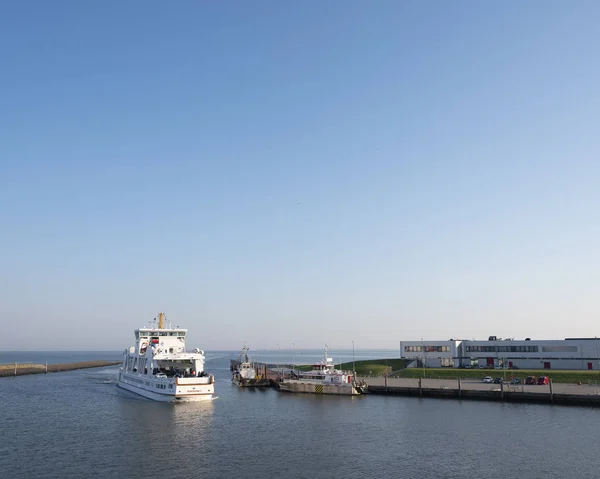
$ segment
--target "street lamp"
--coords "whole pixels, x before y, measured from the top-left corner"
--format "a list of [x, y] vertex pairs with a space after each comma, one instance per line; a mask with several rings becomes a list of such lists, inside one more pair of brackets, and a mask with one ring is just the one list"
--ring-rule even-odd
[[422, 360], [423, 378], [425, 378], [425, 347], [423, 343], [423, 338], [421, 338], [421, 346], [423, 355], [422, 358], [423, 358]]
[[596, 356], [598, 359], [598, 372], [600, 372], [600, 350], [598, 350], [598, 337], [596, 336], [594, 336], [594, 338], [596, 341]]
[[355, 356], [354, 341], [352, 341], [352, 345], [353, 347], [352, 349], [353, 353], [352, 357], [353, 359], [353, 375], [354, 379], [356, 379], [355, 364]]
[[295, 344], [294, 342], [292, 343], [293, 349], [293, 359], [292, 370], [296, 369], [295, 368]]

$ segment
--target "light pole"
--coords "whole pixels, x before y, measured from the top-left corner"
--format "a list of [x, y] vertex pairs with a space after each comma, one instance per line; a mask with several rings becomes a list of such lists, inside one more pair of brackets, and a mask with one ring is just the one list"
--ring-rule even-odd
[[292, 370], [296, 369], [295, 368], [295, 344], [294, 342], [292, 343], [293, 349], [293, 357]]
[[600, 351], [598, 348], [598, 337], [596, 336], [594, 336], [594, 338], [596, 341], [596, 356], [598, 359], [598, 372], [600, 372]]
[[425, 348], [423, 342], [423, 338], [421, 338], [421, 346], [423, 355], [422, 358], [423, 378], [425, 378]]
[[356, 379], [355, 364], [355, 356], [354, 341], [352, 341], [352, 343], [353, 349], [352, 347], [353, 354], [352, 359], [353, 357], [353, 375], [354, 379]]

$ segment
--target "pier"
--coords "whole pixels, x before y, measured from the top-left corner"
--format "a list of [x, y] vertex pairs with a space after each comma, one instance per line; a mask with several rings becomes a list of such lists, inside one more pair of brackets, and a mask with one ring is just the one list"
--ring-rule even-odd
[[390, 378], [384, 375], [383, 377], [367, 377], [363, 378], [368, 384], [368, 390], [369, 394], [455, 399], [480, 400], [508, 402], [521, 402], [600, 407], [600, 385], [594, 384], [586, 384], [550, 383], [546, 385], [512, 385], [505, 383], [496, 384], [484, 383], [476, 380], [462, 379]]
[[90, 368], [106, 367], [121, 364], [121, 361], [112, 361], [97, 360], [93, 361], [86, 361], [70, 363], [55, 364], [15, 363], [0, 365], [0, 377], [10, 377], [27, 375], [59, 372]]
[[[478, 378], [461, 378], [443, 379], [421, 378], [399, 378], [386, 375], [372, 376], [357, 375], [356, 379], [368, 383], [367, 393], [376, 395], [400, 396], [453, 399], [478, 400], [504, 402], [512, 402], [600, 407], [600, 384], [590, 383], [555, 383], [551, 381], [545, 385], [528, 385], [522, 384], [514, 385], [504, 382], [498, 384], [492, 383], [484, 383]], [[270, 379], [272, 387], [277, 387], [281, 379], [289, 379], [292, 366], [260, 363], [252, 363], [257, 371]], [[233, 369], [237, 365], [233, 359], [231, 365]]]

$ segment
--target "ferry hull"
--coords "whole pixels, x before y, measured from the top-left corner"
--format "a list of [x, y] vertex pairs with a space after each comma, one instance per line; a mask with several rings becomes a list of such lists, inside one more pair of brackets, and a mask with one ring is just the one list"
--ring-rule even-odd
[[278, 389], [283, 392], [317, 394], [353, 396], [362, 394], [361, 389], [357, 388], [352, 384], [334, 385], [336, 384], [325, 384], [311, 383], [295, 380], [291, 380], [278, 383]]
[[214, 387], [212, 384], [208, 385], [197, 393], [190, 394], [190, 393], [179, 394], [175, 393], [157, 393], [120, 380], [117, 384], [120, 388], [127, 390], [131, 392], [152, 400], [164, 402], [187, 402], [208, 401], [214, 399]]
[[235, 376], [232, 380], [233, 384], [240, 387], [270, 387], [271, 383], [268, 378], [256, 379], [249, 379], [235, 378]]

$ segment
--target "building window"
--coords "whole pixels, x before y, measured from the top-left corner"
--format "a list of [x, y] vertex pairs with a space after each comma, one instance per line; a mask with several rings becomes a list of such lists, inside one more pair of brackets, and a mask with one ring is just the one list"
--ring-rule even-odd
[[577, 346], [562, 346], [558, 345], [556, 346], [542, 346], [542, 352], [577, 352], [578, 349]]

